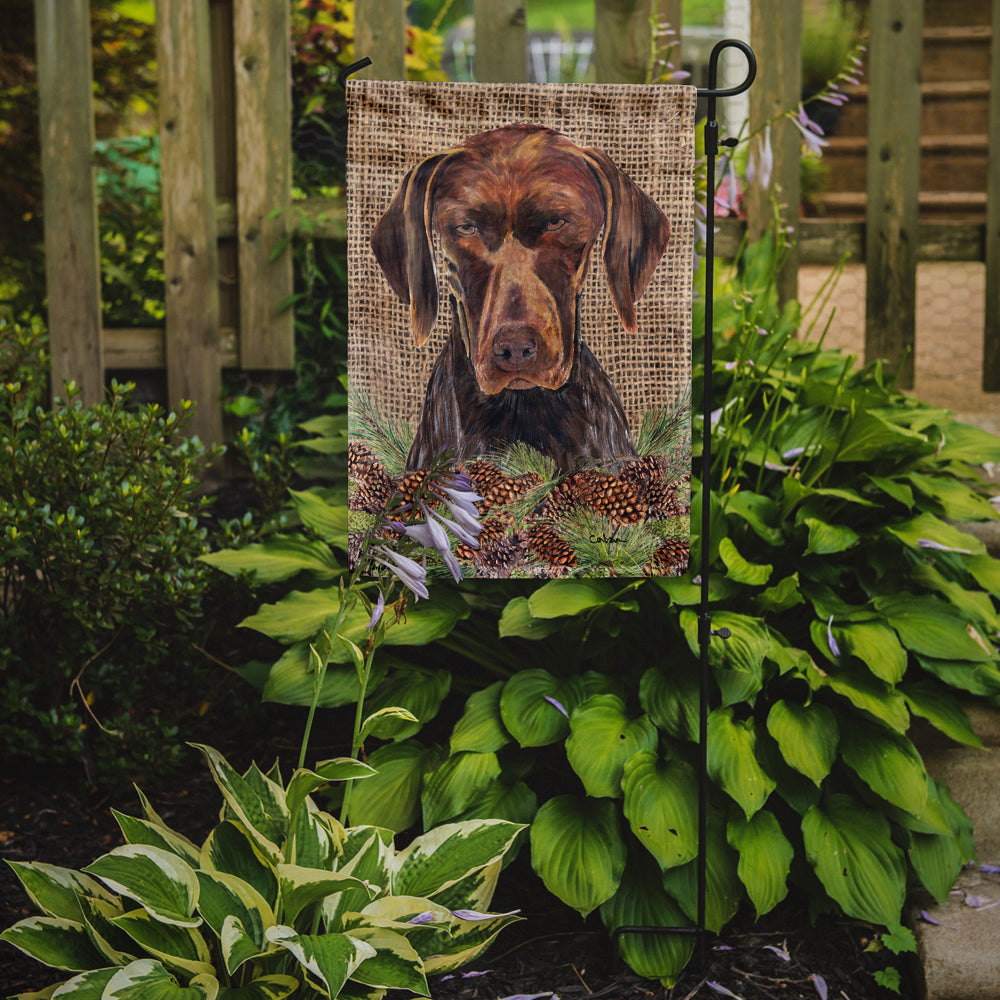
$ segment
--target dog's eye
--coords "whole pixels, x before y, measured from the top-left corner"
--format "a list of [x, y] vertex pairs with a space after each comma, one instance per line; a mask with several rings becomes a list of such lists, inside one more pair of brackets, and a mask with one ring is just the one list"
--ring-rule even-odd
[[454, 227], [455, 233], [460, 236], [470, 236], [475, 235], [478, 231], [478, 227], [475, 223], [467, 222], [458, 225]]
[[562, 228], [565, 224], [565, 219], [561, 218], [557, 216], [553, 216], [545, 221], [544, 230], [547, 232], [553, 232]]

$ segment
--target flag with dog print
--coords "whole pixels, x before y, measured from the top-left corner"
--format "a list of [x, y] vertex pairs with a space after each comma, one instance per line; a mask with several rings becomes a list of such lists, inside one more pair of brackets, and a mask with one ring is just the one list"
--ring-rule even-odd
[[689, 560], [691, 441], [690, 408], [692, 273], [694, 265], [694, 88], [675, 86], [407, 83], [353, 80], [348, 83], [349, 507], [352, 560], [366, 548], [360, 543], [426, 516], [439, 538], [447, 494], [423, 488], [443, 469], [453, 470], [478, 514], [476, 531], [449, 537], [450, 552], [431, 551], [427, 571], [485, 577], [528, 577], [681, 575]]

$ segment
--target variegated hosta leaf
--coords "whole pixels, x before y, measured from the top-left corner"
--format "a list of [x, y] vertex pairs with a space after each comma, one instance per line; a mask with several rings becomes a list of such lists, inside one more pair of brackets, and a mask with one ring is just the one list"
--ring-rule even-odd
[[187, 987], [180, 986], [174, 976], [158, 962], [150, 959], [141, 959], [116, 972], [105, 987], [102, 1000], [218, 1000], [219, 984], [213, 975], [200, 975], [191, 980]]
[[635, 754], [625, 762], [622, 784], [624, 795], [624, 813], [636, 837], [657, 861], [662, 870], [686, 863], [696, 856], [698, 848], [698, 827], [697, 812], [698, 790], [696, 779], [690, 766], [678, 760], [661, 761], [653, 750], [646, 750]]
[[403, 935], [389, 929], [362, 925], [349, 932], [352, 938], [366, 942], [376, 951], [375, 955], [363, 961], [351, 975], [351, 979], [368, 986], [390, 989], [403, 989], [424, 997], [430, 996], [421, 957]]
[[105, 964], [123, 966], [140, 957], [139, 951], [132, 939], [122, 932], [113, 922], [115, 918], [122, 915], [124, 911], [120, 902], [110, 903], [103, 899], [87, 896], [81, 898], [84, 921], [92, 942], [105, 958]]
[[312, 981], [319, 983], [333, 997], [337, 996], [347, 980], [364, 961], [375, 956], [375, 949], [365, 942], [342, 933], [331, 933], [319, 935], [298, 935], [290, 926], [276, 925], [266, 932], [269, 941], [289, 951], [296, 959]]
[[485, 951], [504, 927], [522, 918], [515, 912], [500, 914], [480, 914], [474, 919], [464, 919], [461, 915], [469, 911], [456, 910], [451, 912], [455, 918], [450, 933], [441, 940], [429, 955], [424, 956], [424, 967], [427, 974], [439, 974], [455, 970], [474, 960]]
[[322, 909], [325, 928], [329, 930], [343, 930], [342, 919], [344, 913], [361, 911], [371, 900], [371, 891], [386, 892], [389, 884], [392, 849], [391, 832], [372, 827], [354, 827], [347, 831], [337, 869], [342, 874], [352, 876], [367, 884], [367, 888], [346, 889], [323, 900]]
[[9, 861], [9, 865], [32, 901], [45, 915], [79, 921], [83, 916], [79, 900], [81, 896], [89, 896], [113, 903], [117, 900], [96, 879], [74, 870], [43, 863], [33, 862]]
[[335, 871], [325, 871], [293, 865], [280, 864], [277, 869], [279, 878], [282, 909], [286, 919], [293, 921], [305, 907], [346, 889], [360, 889], [369, 893], [369, 899], [374, 895], [374, 891], [369, 889], [361, 879]]
[[242, 824], [231, 821], [224, 821], [216, 826], [201, 848], [200, 868], [205, 871], [217, 871], [234, 876], [251, 885], [273, 908], [277, 905], [278, 893], [277, 875], [272, 864], [265, 856]]
[[473, 872], [444, 889], [434, 894], [435, 901], [451, 910], [467, 908], [483, 911], [489, 910], [497, 885], [500, 873], [506, 859], [503, 857], [488, 865]]
[[620, 832], [617, 807], [609, 800], [562, 795], [550, 799], [541, 806], [532, 825], [530, 834], [532, 865], [550, 891], [585, 916], [614, 894], [619, 885], [626, 861], [626, 848]]
[[778, 699], [773, 705], [767, 717], [767, 729], [779, 746], [784, 760], [792, 767], [809, 778], [818, 786], [830, 772], [835, 758], [839, 737], [839, 731], [833, 712], [826, 706], [815, 701], [806, 706]]
[[292, 995], [300, 987], [300, 980], [288, 975], [274, 974], [260, 977], [245, 985], [237, 987], [223, 987], [219, 994], [217, 1000], [284, 1000]]
[[776, 782], [765, 772], [758, 762], [756, 754], [756, 735], [753, 718], [742, 721], [734, 720], [732, 707], [714, 709], [708, 719], [708, 771], [710, 778], [739, 804], [748, 818], [762, 807], [767, 798], [776, 786]]
[[200, 852], [198, 847], [187, 838], [166, 827], [147, 820], [135, 818], [111, 809], [128, 844], [142, 844], [159, 848], [174, 854], [193, 867], [197, 866]]
[[[637, 856], [630, 859], [617, 892], [600, 907], [601, 919], [610, 933], [621, 927], [647, 926], [658, 927], [688, 927], [691, 923], [675, 901], [663, 889], [655, 863]], [[623, 934], [619, 939], [620, 955], [636, 973], [672, 986], [690, 958], [694, 947], [694, 936], [689, 934]]]
[[820, 804], [810, 808], [803, 819], [802, 827], [806, 856], [826, 890], [848, 916], [884, 925], [898, 924], [905, 894], [905, 866], [901, 849], [893, 843], [889, 823], [883, 815], [845, 794], [833, 794]]
[[95, 949], [82, 923], [63, 918], [35, 916], [20, 921], [0, 933], [0, 940], [7, 942], [40, 962], [53, 968], [76, 972], [105, 966], [105, 960]]
[[306, 799], [304, 805], [295, 812], [288, 842], [285, 846], [286, 861], [305, 867], [329, 870], [336, 867], [336, 860], [341, 850], [345, 835], [344, 828], [334, 817], [317, 809], [311, 799]]
[[394, 858], [391, 885], [393, 894], [412, 895], [432, 898], [467, 876], [499, 861], [510, 848], [522, 826], [501, 820], [484, 820], [447, 824], [432, 830], [414, 839], [411, 844]]
[[728, 843], [740, 853], [737, 872], [755, 908], [758, 918], [768, 912], [788, 894], [787, 879], [794, 854], [794, 849], [783, 833], [774, 814], [762, 809], [748, 820], [743, 817], [736, 817], [728, 823], [727, 834]]
[[114, 849], [88, 866], [83, 870], [100, 878], [110, 889], [139, 903], [151, 916], [164, 923], [185, 927], [197, 927], [201, 921], [195, 913], [199, 891], [198, 880], [192, 867], [172, 852], [142, 844], [128, 844]]
[[501, 769], [495, 753], [461, 752], [452, 755], [435, 770], [425, 777], [421, 801], [425, 828], [430, 828], [444, 821], [453, 819], [478, 799], [492, 782], [499, 777]]
[[159, 922], [141, 908], [114, 918], [111, 922], [123, 931], [148, 953], [161, 960], [169, 967], [182, 970], [189, 975], [209, 974], [213, 972], [210, 952], [202, 935], [194, 929]]
[[303, 768], [296, 770], [289, 783], [285, 795], [286, 805], [289, 813], [294, 815], [307, 797], [320, 788], [333, 781], [351, 780], [371, 777], [377, 773], [373, 767], [353, 758], [336, 758], [319, 763], [313, 770]]
[[[228, 934], [229, 947], [224, 947], [228, 973], [232, 974], [248, 958], [267, 950], [264, 931], [275, 923], [275, 916], [270, 905], [250, 884], [226, 873], [198, 871], [200, 893], [198, 910], [225, 946], [224, 929], [228, 921], [236, 921], [239, 927], [230, 927]], [[253, 951], [248, 955], [244, 939], [248, 939]]]
[[451, 736], [450, 749], [452, 754], [462, 751], [495, 752], [510, 742], [511, 736], [503, 725], [500, 708], [500, 696], [504, 685], [502, 681], [498, 681], [482, 690], [477, 691], [468, 698], [463, 715], [455, 725]]
[[30, 997], [34, 998], [51, 997], [57, 1000], [99, 1000], [103, 997], [105, 988], [121, 967], [109, 967], [89, 971], [73, 977], [60, 985], [53, 992], [51, 987], [43, 993], [21, 994], [10, 1000], [26, 1000]]
[[571, 767], [581, 780], [588, 796], [618, 798], [622, 795], [621, 787], [623, 767], [627, 759], [639, 750], [654, 750], [658, 741], [658, 730], [646, 714], [635, 719], [628, 719], [623, 700], [614, 695], [600, 694], [591, 696], [573, 711], [570, 721], [571, 734], [566, 742], [566, 754]]
[[266, 857], [273, 863], [277, 863], [281, 854], [279, 846], [286, 836], [289, 817], [283, 789], [253, 767], [244, 777], [234, 770], [219, 752], [205, 745], [193, 744], [206, 757], [216, 783], [228, 807], [234, 815], [247, 829]]

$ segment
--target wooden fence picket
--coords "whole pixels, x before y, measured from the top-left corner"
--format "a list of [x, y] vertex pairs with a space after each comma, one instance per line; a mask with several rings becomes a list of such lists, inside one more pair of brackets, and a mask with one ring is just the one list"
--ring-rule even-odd
[[983, 363], [983, 390], [990, 392], [1000, 391], [1000, 0], [992, 0], [992, 33], [990, 61], [990, 94], [989, 117], [987, 200], [984, 255], [986, 264], [985, 316]]

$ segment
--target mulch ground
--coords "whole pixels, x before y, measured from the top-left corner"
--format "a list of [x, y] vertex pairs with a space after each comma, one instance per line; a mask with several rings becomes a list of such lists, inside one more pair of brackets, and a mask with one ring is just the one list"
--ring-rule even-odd
[[[875, 984], [873, 973], [893, 964], [903, 973], [902, 997], [919, 995], [903, 963], [884, 952], [866, 950], [873, 940], [872, 929], [858, 922], [826, 918], [811, 927], [802, 901], [788, 901], [756, 926], [750, 914], [741, 914], [721, 936], [705, 941], [706, 968], [689, 968], [672, 990], [636, 976], [616, 956], [595, 915], [585, 922], [545, 892], [523, 855], [503, 873], [494, 906], [499, 911], [519, 908], [526, 919], [501, 933], [494, 946], [470, 967], [449, 978], [431, 977], [434, 1000], [498, 1000], [509, 997], [571, 1000], [686, 1000], [732, 996], [753, 1000], [829, 997], [833, 1000], [886, 1000], [893, 995]], [[140, 812], [134, 794], [124, 791], [111, 796], [87, 789], [71, 776], [7, 776], [0, 778], [0, 859], [36, 860], [78, 869], [122, 842], [110, 807], [136, 815]], [[197, 840], [205, 835], [217, 816], [219, 796], [201, 760], [192, 753], [192, 767], [149, 793], [153, 804], [168, 824]], [[41, 988], [61, 978], [5, 944], [0, 944], [0, 996]], [[32, 908], [8, 866], [0, 866], [0, 928], [32, 914]], [[242, 761], [239, 746], [220, 745], [236, 764]]]

